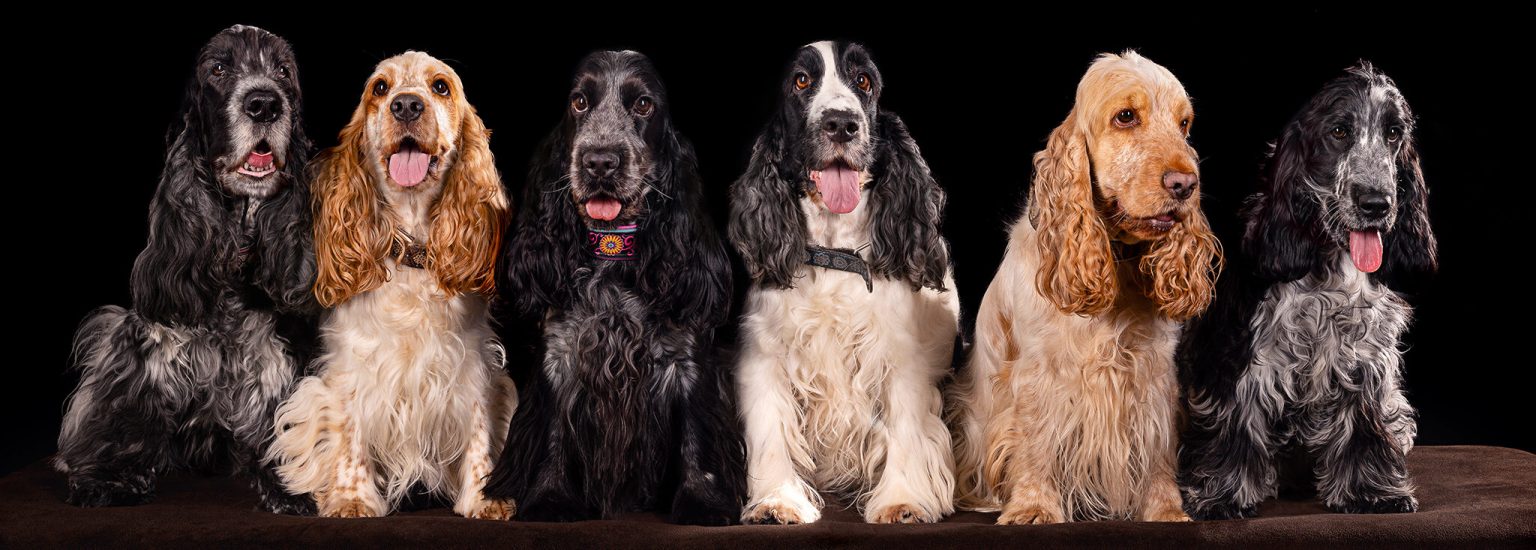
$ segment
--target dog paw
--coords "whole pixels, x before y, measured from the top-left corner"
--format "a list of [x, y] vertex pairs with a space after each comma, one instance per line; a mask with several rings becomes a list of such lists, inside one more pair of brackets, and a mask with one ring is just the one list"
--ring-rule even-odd
[[152, 484], [147, 477], [136, 476], [127, 481], [80, 478], [71, 478], [68, 483], [69, 492], [65, 499], [67, 503], [75, 506], [84, 507], [133, 506], [151, 502], [154, 498], [154, 490]]
[[1010, 506], [1005, 507], [997, 521], [997, 525], [1026, 525], [1062, 523], [1064, 519], [1061, 511], [1037, 505]]
[[1339, 513], [1362, 514], [1410, 513], [1418, 511], [1418, 502], [1412, 495], [1395, 495], [1377, 498], [1352, 500], [1337, 504], [1330, 504], [1326, 506], [1331, 510]]
[[750, 505], [743, 511], [741, 519], [743, 524], [769, 524], [792, 525], [804, 523], [813, 523], [818, 520], [820, 515], [818, 510], [807, 502], [797, 506], [778, 498], [768, 498]]
[[1221, 520], [1250, 518], [1258, 515], [1256, 505], [1240, 505], [1225, 502], [1206, 504], [1192, 507], [1188, 510], [1188, 514], [1191, 519], [1204, 521], [1209, 520]]
[[1190, 516], [1182, 509], [1176, 506], [1169, 506], [1143, 513], [1141, 520], [1152, 522], [1187, 522], [1192, 521]]
[[487, 499], [482, 499], [466, 513], [461, 514], [465, 517], [475, 519], [502, 520], [509, 520], [516, 512], [516, 505], [510, 501]]
[[309, 494], [294, 495], [279, 491], [262, 494], [257, 509], [275, 514], [301, 516], [315, 516], [317, 512], [317, 506], [314, 498]]
[[320, 515], [324, 517], [345, 518], [358, 518], [379, 517], [383, 514], [367, 505], [362, 499], [357, 498], [353, 498], [334, 504], [321, 513]]
[[687, 491], [678, 493], [673, 502], [672, 509], [671, 522], [678, 524], [712, 526], [727, 526], [736, 522], [738, 509], [733, 505], [723, 505], [700, 498]]
[[884, 507], [867, 514], [866, 521], [872, 523], [890, 524], [895, 523], [913, 524], [918, 523], [933, 523], [940, 519], [928, 514], [916, 506], [905, 504], [898, 504]]

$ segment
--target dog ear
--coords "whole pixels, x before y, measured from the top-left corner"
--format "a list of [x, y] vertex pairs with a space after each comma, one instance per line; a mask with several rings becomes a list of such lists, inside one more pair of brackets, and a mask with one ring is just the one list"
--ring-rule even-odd
[[1029, 219], [1036, 230], [1041, 266], [1035, 278], [1038, 291], [1065, 314], [1091, 315], [1103, 311], [1112, 305], [1118, 292], [1115, 263], [1108, 232], [1096, 206], [1086, 142], [1078, 127], [1075, 110], [1050, 135], [1046, 149], [1034, 155], [1034, 177], [1027, 209]]
[[203, 134], [207, 130], [198, 82], [194, 78], [189, 84], [180, 120], [172, 126], [167, 155], [160, 182], [150, 206], [148, 244], [136, 259], [131, 276], [131, 288], [135, 308], [144, 319], [164, 324], [196, 325], [206, 323], [217, 302], [218, 294], [231, 274], [236, 251], [224, 217], [224, 206], [208, 161]]
[[292, 127], [289, 138], [287, 161], [282, 174], [288, 187], [276, 196], [262, 203], [256, 214], [257, 240], [253, 257], [253, 283], [267, 293], [280, 313], [313, 314], [316, 304], [313, 290], [316, 274], [310, 189], [306, 173], [308, 160], [312, 153], [312, 145], [303, 130], [298, 96], [292, 101]]
[[317, 271], [314, 293], [322, 306], [330, 307], [340, 304], [354, 295], [374, 289], [383, 284], [389, 277], [381, 259], [389, 253], [395, 231], [392, 222], [385, 216], [365, 160], [366, 147], [363, 141], [366, 114], [364, 98], [340, 135], [340, 143], [320, 154], [310, 166], [311, 190], [314, 194], [314, 236]]
[[1391, 231], [1384, 235], [1385, 248], [1382, 268], [1375, 275], [1396, 291], [1411, 290], [1438, 269], [1438, 247], [1436, 238], [1432, 231], [1428, 214], [1428, 190], [1422, 172], [1416, 148], [1410, 137], [1408, 142], [1404, 143], [1396, 159], [1398, 181], [1396, 186], [1397, 216]]
[[461, 293], [494, 294], [496, 258], [509, 217], [509, 206], [488, 145], [489, 133], [473, 107], [461, 100], [458, 107], [462, 115], [457, 144], [458, 153], [445, 178], [443, 192], [433, 207], [431, 235], [426, 244], [428, 252], [428, 267], [433, 271], [441, 288], [450, 295]]
[[872, 270], [892, 278], [907, 281], [916, 289], [927, 287], [944, 290], [944, 278], [949, 267], [949, 249], [941, 231], [942, 216], [946, 200], [945, 192], [936, 182], [902, 120], [894, 114], [882, 113], [877, 124], [880, 153], [874, 173], [875, 183], [869, 194]]
[[1261, 278], [1277, 282], [1288, 282], [1301, 278], [1319, 266], [1317, 229], [1321, 224], [1317, 199], [1307, 188], [1309, 143], [1299, 122], [1292, 121], [1273, 148], [1265, 170], [1265, 188], [1247, 208], [1248, 223], [1243, 241], [1244, 255], [1252, 260], [1254, 269]]
[[1175, 320], [1184, 320], [1203, 313], [1213, 298], [1216, 281], [1223, 264], [1221, 245], [1214, 235], [1196, 197], [1191, 199], [1191, 213], [1160, 240], [1156, 241], [1142, 257], [1139, 266], [1140, 272], [1151, 278], [1151, 286], [1146, 289], [1147, 295], [1157, 303], [1162, 315]]
[[655, 188], [646, 198], [648, 217], [642, 228], [645, 238], [639, 249], [640, 275], [638, 286], [644, 295], [656, 297], [658, 310], [666, 312], [669, 317], [698, 328], [712, 328], [725, 320], [731, 301], [731, 267], [723, 244], [704, 205], [702, 186], [694, 148], [665, 121], [653, 156], [661, 161], [657, 165]]
[[808, 237], [799, 201], [804, 178], [809, 177], [808, 173], [783, 173], [791, 163], [788, 157], [789, 131], [786, 113], [781, 110], [754, 143], [752, 155], [745, 173], [731, 185], [729, 239], [741, 256], [750, 277], [755, 282], [769, 288], [790, 288], [804, 261]]
[[509, 228], [498, 272], [503, 275], [502, 292], [524, 315], [541, 316], [546, 308], [565, 303], [581, 265], [578, 260], [590, 252], [583, 250], [584, 239], [580, 239], [584, 226], [566, 187], [574, 129], [568, 119], [542, 141], [531, 161], [520, 212], [514, 225]]

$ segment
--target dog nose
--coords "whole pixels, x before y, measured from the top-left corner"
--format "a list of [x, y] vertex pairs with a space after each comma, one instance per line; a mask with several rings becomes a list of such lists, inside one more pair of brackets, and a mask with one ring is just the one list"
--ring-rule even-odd
[[1198, 178], [1195, 174], [1187, 172], [1170, 171], [1164, 173], [1163, 180], [1163, 185], [1168, 192], [1176, 199], [1180, 201], [1188, 199], [1194, 192], [1198, 184]]
[[839, 110], [827, 112], [823, 116], [823, 130], [831, 141], [838, 143], [846, 143], [852, 141], [858, 133], [859, 129], [858, 119], [852, 112]]
[[283, 109], [281, 101], [277, 94], [267, 90], [258, 90], [248, 93], [245, 98], [244, 110], [248, 117], [256, 123], [268, 123], [277, 119], [282, 113]]
[[390, 108], [392, 114], [394, 118], [402, 122], [409, 122], [417, 120], [420, 116], [425, 107], [422, 99], [418, 96], [414, 94], [401, 94], [392, 101]]
[[606, 178], [612, 175], [620, 166], [621, 158], [617, 153], [607, 150], [597, 150], [584, 153], [581, 158], [584, 170], [590, 175], [597, 178]]
[[1372, 218], [1380, 218], [1386, 216], [1391, 205], [1386, 193], [1376, 192], [1367, 192], [1356, 195], [1356, 205], [1360, 212], [1366, 216]]

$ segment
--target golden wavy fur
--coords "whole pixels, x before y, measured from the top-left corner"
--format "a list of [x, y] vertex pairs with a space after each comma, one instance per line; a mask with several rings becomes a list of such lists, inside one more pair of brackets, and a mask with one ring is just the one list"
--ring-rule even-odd
[[998, 523], [1043, 523], [1102, 518], [1186, 520], [1175, 481], [1177, 394], [1172, 354], [1183, 320], [1204, 310], [1210, 301], [1221, 252], [1199, 207], [1199, 193], [1180, 195], [1164, 183], [1168, 173], [1198, 176], [1197, 156], [1186, 140], [1194, 112], [1180, 82], [1165, 69], [1131, 51], [1099, 56], [1080, 82], [1073, 111], [1051, 135], [1045, 150], [1035, 155], [1035, 177], [1026, 215], [1014, 224], [1005, 258], [986, 294], [977, 317], [976, 343], [969, 362], [951, 389], [949, 419], [955, 432], [959, 505], [967, 509], [1003, 509]]

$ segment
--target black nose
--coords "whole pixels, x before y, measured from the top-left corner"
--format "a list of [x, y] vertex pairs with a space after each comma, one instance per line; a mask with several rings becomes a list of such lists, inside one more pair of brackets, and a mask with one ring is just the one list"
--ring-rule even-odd
[[1198, 184], [1198, 178], [1195, 174], [1187, 172], [1171, 171], [1164, 173], [1163, 180], [1163, 185], [1168, 192], [1177, 200], [1182, 201], [1188, 199], [1194, 192]]
[[1367, 192], [1356, 195], [1356, 205], [1359, 211], [1364, 215], [1371, 218], [1380, 218], [1387, 215], [1391, 206], [1390, 200], [1385, 193], [1375, 192]]
[[244, 110], [250, 119], [258, 123], [268, 123], [274, 121], [282, 114], [283, 108], [280, 98], [275, 92], [264, 90], [255, 90], [245, 95]]
[[858, 119], [852, 112], [840, 110], [826, 112], [823, 116], [823, 130], [831, 141], [838, 143], [846, 143], [852, 141], [858, 133], [859, 129]]
[[414, 94], [401, 94], [394, 99], [390, 106], [390, 110], [395, 119], [404, 122], [409, 122], [417, 120], [420, 116], [425, 107], [422, 99], [418, 96]]
[[582, 165], [586, 173], [597, 178], [606, 178], [611, 176], [617, 171], [621, 164], [621, 156], [610, 150], [595, 150], [584, 153], [581, 158]]

